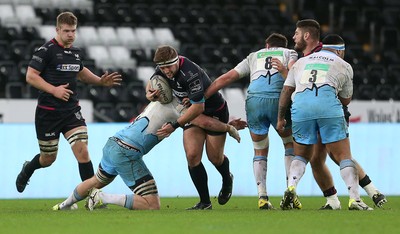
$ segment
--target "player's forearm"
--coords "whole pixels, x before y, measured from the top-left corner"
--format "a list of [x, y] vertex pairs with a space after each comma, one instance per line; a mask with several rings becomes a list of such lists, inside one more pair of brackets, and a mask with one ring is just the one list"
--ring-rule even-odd
[[26, 82], [34, 87], [47, 93], [53, 94], [55, 86], [45, 81], [40, 75], [30, 71], [29, 72], [29, 68], [26, 77]]
[[190, 122], [204, 112], [204, 103], [200, 103], [196, 104], [192, 104], [183, 115], [178, 118], [177, 122], [178, 122], [180, 126], [184, 126], [185, 124]]
[[279, 100], [278, 116], [278, 120], [283, 120], [285, 117], [290, 101], [291, 95], [294, 91], [294, 87], [286, 86], [284, 86], [281, 92], [281, 94]]
[[102, 85], [101, 80], [101, 78], [93, 73], [88, 69], [87, 68], [83, 68], [83, 70], [78, 74], [78, 78], [83, 82], [89, 84], [98, 85]]
[[221, 132], [227, 132], [229, 129], [228, 125], [220, 121], [210, 117], [203, 114], [198, 115], [195, 119], [191, 121], [191, 123], [199, 127], [210, 131]]
[[238, 79], [239, 79], [239, 74], [233, 69], [228, 72], [218, 77], [207, 89], [205, 93], [205, 97], [208, 98], [217, 92], [221, 89], [227, 86], [232, 83]]

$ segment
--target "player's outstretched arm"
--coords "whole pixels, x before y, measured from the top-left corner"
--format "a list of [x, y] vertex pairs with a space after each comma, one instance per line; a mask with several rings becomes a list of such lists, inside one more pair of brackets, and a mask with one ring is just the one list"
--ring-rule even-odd
[[221, 132], [227, 132], [229, 135], [240, 143], [241, 138], [240, 137], [238, 130], [244, 129], [247, 124], [245, 121], [238, 119], [232, 120], [230, 123], [226, 124], [220, 121], [210, 117], [203, 114], [201, 114], [192, 121], [191, 123], [202, 128], [210, 131]]
[[105, 86], [109, 87], [111, 86], [120, 85], [122, 81], [122, 76], [118, 72], [108, 73], [108, 71], [107, 71], [100, 77], [91, 72], [90, 70], [85, 67], [79, 72], [78, 77], [82, 82], [90, 84]]

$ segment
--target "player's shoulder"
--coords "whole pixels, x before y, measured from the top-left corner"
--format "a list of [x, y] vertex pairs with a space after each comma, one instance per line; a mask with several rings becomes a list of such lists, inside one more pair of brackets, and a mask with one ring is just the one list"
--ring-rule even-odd
[[70, 48], [71, 51], [81, 52], [82, 50], [80, 47], [72, 46]]
[[54, 45], [55, 44], [50, 41], [48, 41], [46, 42], [35, 50], [35, 52], [46, 52], [50, 50], [51, 50]]

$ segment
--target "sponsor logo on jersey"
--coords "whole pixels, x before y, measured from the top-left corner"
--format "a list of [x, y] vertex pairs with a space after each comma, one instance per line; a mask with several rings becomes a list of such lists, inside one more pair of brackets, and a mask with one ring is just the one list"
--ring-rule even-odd
[[43, 59], [38, 56], [34, 55], [32, 56], [32, 60], [36, 61], [40, 63], [42, 63]]
[[188, 95], [188, 93], [186, 92], [182, 92], [176, 91], [174, 88], [173, 91], [174, 95], [180, 98], [185, 97], [189, 96]]
[[203, 90], [201, 84], [200, 80], [198, 79], [194, 81], [189, 84], [189, 87], [192, 94], [200, 92]]
[[72, 54], [72, 51], [66, 50], [64, 50], [64, 53], [68, 54]]
[[58, 64], [57, 66], [57, 70], [60, 71], [67, 71], [78, 72], [80, 68], [80, 65], [78, 64]]
[[45, 47], [42, 46], [38, 48], [37, 51], [44, 50], [45, 51], [49, 50]]

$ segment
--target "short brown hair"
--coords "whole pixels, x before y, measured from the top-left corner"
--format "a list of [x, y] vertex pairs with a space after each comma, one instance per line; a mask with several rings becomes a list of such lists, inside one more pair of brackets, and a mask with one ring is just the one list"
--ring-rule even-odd
[[176, 49], [171, 46], [167, 45], [164, 45], [160, 46], [156, 49], [153, 60], [156, 64], [168, 61], [169, 60], [176, 58], [178, 55]]
[[319, 40], [320, 36], [320, 25], [316, 20], [310, 19], [303, 19], [305, 20], [301, 20], [296, 23], [296, 27], [301, 29], [301, 30], [305, 32], [309, 32], [312, 38], [318, 40]]
[[282, 34], [276, 33], [272, 33], [265, 41], [265, 43], [268, 43], [270, 47], [287, 47], [288, 41], [286, 37]]
[[63, 24], [72, 25], [72, 26], [77, 25], [77, 23], [78, 21], [76, 16], [71, 12], [61, 12], [57, 17], [57, 25], [55, 26], [59, 27]]

